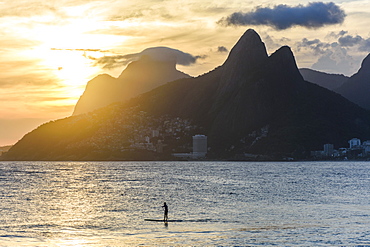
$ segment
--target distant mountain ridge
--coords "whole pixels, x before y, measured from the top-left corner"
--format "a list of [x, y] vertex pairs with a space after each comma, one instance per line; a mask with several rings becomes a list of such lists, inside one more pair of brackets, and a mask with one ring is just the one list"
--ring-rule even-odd
[[349, 77], [342, 75], [334, 74], [330, 74], [322, 72], [303, 68], [299, 70], [305, 80], [316, 84], [340, 94], [352, 102], [353, 102], [366, 109], [370, 110], [370, 53], [363, 61], [359, 71], [355, 74]]
[[[250, 28], [243, 35], [233, 48], [224, 64], [204, 75], [194, 78], [181, 79], [165, 84], [126, 102], [106, 107], [92, 113], [68, 118], [43, 125], [27, 135], [12, 148], [3, 158], [8, 159], [54, 159], [95, 159], [112, 160], [143, 159], [143, 154], [135, 156], [138, 146], [143, 147], [148, 145], [134, 142], [153, 130], [161, 130], [161, 136], [155, 138], [166, 145], [168, 159], [172, 151], [186, 149], [186, 143], [191, 143], [191, 134], [204, 134], [208, 136], [209, 158], [216, 159], [233, 159], [243, 157], [247, 152], [275, 159], [286, 157], [304, 158], [309, 151], [321, 149], [324, 144], [331, 143], [338, 147], [347, 146], [347, 141], [354, 137], [370, 139], [370, 112], [365, 110], [333, 92], [304, 80], [297, 67], [293, 53], [289, 47], [283, 46], [271, 55], [267, 55], [265, 46], [258, 34]], [[169, 133], [182, 129], [182, 134], [176, 133], [169, 137]], [[156, 157], [153, 152], [146, 149], [151, 158]]]
[[366, 109], [370, 109], [370, 53], [363, 61], [360, 68], [358, 72], [349, 78], [342, 86], [335, 90], [335, 91], [339, 93], [351, 101]]
[[99, 75], [88, 82], [85, 91], [76, 104], [73, 115], [76, 115], [90, 112], [116, 102], [122, 102], [143, 93], [153, 89], [168, 82], [183, 78], [189, 78], [190, 76], [177, 70], [175, 62], [163, 61], [157, 61], [147, 55], [142, 57], [137, 61], [131, 62], [118, 78], [115, 78], [106, 74]]
[[305, 68], [304, 68], [299, 69], [299, 70], [305, 80], [311, 82], [328, 89], [334, 91], [343, 85], [343, 84], [350, 78], [341, 74], [329, 74], [324, 72], [316, 71], [311, 69]]

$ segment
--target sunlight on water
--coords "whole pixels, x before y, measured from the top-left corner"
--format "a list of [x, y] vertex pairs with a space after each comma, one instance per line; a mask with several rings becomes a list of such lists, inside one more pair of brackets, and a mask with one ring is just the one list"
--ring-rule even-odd
[[[321, 162], [311, 163], [271, 163], [176, 162], [2, 162], [0, 166], [0, 226], [0, 246], [184, 246], [236, 246], [276, 245], [280, 246], [353, 245], [370, 245], [370, 163]], [[162, 205], [165, 200], [169, 206], [169, 223], [145, 221], [143, 219], [163, 219]]]

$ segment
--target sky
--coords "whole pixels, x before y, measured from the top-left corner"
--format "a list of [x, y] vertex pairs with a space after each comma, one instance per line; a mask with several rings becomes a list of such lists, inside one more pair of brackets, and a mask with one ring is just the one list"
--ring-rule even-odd
[[176, 57], [178, 69], [193, 76], [201, 75], [222, 64], [227, 57], [230, 50], [244, 32], [251, 27], [258, 32], [266, 46], [269, 54], [284, 45], [290, 46], [300, 68], [310, 68], [324, 72], [351, 75], [357, 72], [363, 59], [370, 53], [370, 0], [346, 0], [326, 2], [261, 0], [186, 0], [57, 0], [42, 1], [38, 0], [0, 0], [0, 146], [14, 144], [25, 134], [45, 122], [70, 116], [79, 97], [83, 92], [87, 82], [99, 74], [105, 73], [117, 77], [130, 62], [145, 54], [154, 54], [163, 58]]

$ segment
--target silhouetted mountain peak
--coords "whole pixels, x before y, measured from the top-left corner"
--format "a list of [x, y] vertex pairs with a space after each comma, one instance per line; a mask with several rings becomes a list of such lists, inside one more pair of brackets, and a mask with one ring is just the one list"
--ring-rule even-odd
[[253, 48], [257, 45], [259, 45], [263, 44], [262, 40], [259, 35], [256, 31], [252, 29], [248, 29], [240, 38], [236, 44], [233, 48], [233, 50], [241, 49], [246, 50], [250, 50], [248, 49]]
[[112, 103], [128, 100], [142, 93], [147, 92], [155, 88], [168, 82], [183, 78], [189, 78], [190, 76], [176, 69], [176, 64], [175, 60], [171, 61], [156, 60], [151, 57], [146, 55], [141, 57], [139, 60], [131, 62], [117, 79], [107, 74], [99, 75], [90, 81], [89, 81], [83, 94], [80, 98], [75, 107], [73, 115], [76, 115], [89, 112], [106, 106]]
[[273, 74], [276, 74], [277, 78], [282, 76], [286, 78], [284, 81], [287, 81], [287, 77], [291, 78], [290, 79], [289, 81], [293, 82], [296, 84], [300, 82], [303, 82], [303, 78], [298, 69], [294, 55], [290, 47], [286, 46], [282, 46], [269, 57], [269, 62], [268, 71]]
[[221, 84], [219, 90], [222, 93], [228, 92], [234, 88], [238, 88], [243, 82], [245, 78], [245, 76], [254, 71], [258, 67], [265, 62], [268, 57], [267, 53], [266, 48], [260, 37], [253, 29], [248, 29], [243, 35], [232, 49], [227, 59], [223, 65], [223, 73], [221, 77]]
[[229, 68], [237, 63], [239, 63], [245, 66], [244, 69], [248, 69], [248, 67], [252, 67], [259, 64], [265, 60], [268, 57], [265, 46], [260, 37], [253, 29], [248, 29], [243, 35], [232, 49], [227, 59], [224, 64], [224, 66]]
[[278, 62], [283, 62], [285, 63], [281, 66], [291, 65], [294, 64], [295, 66], [295, 59], [290, 47], [288, 46], [283, 46], [276, 50], [270, 57], [270, 59], [277, 59], [281, 60]]
[[357, 72], [365, 73], [365, 72], [370, 74], [370, 54], [368, 54], [367, 57], [366, 56], [361, 65], [361, 66], [360, 70]]

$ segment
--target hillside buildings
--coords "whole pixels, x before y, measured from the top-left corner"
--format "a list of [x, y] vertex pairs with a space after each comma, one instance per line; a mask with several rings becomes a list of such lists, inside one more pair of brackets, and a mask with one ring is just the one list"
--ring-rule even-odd
[[185, 159], [201, 159], [205, 158], [208, 150], [207, 141], [207, 136], [203, 135], [196, 135], [192, 137], [193, 141], [193, 145], [192, 152], [190, 153], [173, 153], [172, 155], [175, 157]]
[[328, 157], [330, 157], [334, 152], [334, 145], [332, 144], [325, 144], [324, 147], [324, 155]]
[[360, 146], [361, 146], [361, 140], [357, 138], [354, 138], [348, 141], [350, 147], [348, 148], [356, 148]]
[[312, 151], [310, 156], [316, 159], [345, 159], [343, 160], [350, 159], [354, 159], [361, 158], [370, 157], [370, 140], [365, 141], [361, 144], [361, 140], [357, 138], [354, 138], [348, 141], [349, 147], [347, 148], [344, 147], [337, 150], [334, 149], [334, 145], [332, 144], [325, 144], [324, 147], [323, 151]]

